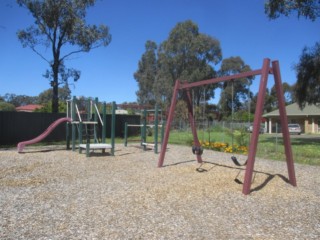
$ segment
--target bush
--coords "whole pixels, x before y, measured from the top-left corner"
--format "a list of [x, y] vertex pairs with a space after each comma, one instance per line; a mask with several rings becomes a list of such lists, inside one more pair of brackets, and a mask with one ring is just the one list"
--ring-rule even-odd
[[12, 104], [2, 101], [0, 101], [0, 111], [16, 111], [15, 106]]

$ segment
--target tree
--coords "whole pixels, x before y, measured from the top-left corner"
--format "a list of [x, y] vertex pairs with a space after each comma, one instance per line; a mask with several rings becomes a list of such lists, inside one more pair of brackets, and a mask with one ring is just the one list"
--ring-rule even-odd
[[[70, 56], [78, 53], [87, 52], [93, 49], [103, 46], [107, 46], [111, 40], [108, 27], [104, 25], [97, 26], [95, 25], [87, 25], [85, 20], [86, 14], [86, 9], [94, 5], [96, 0], [16, 0], [21, 7], [26, 7], [35, 19], [35, 24], [24, 30], [17, 31], [18, 38], [21, 42], [23, 47], [29, 47], [44, 60], [48, 63], [50, 67], [47, 71], [44, 76], [51, 80], [52, 92], [52, 112], [58, 112], [58, 89], [59, 85], [67, 83], [69, 78], [73, 78], [76, 82], [80, 77], [80, 71], [66, 68], [65, 62]], [[40, 52], [39, 46], [43, 46], [45, 49], [50, 48], [52, 52], [52, 60]], [[68, 52], [64, 49], [71, 49]]]
[[145, 45], [146, 52], [142, 55], [140, 62], [139, 60], [138, 70], [134, 73], [134, 77], [136, 80], [138, 84], [139, 90], [136, 92], [138, 99], [139, 104], [149, 104], [154, 105], [155, 101], [155, 97], [153, 91], [153, 87], [155, 83], [155, 80], [157, 72], [157, 57], [156, 53], [157, 47], [156, 43], [152, 41], [147, 41]]
[[265, 4], [265, 12], [268, 16], [271, 19], [275, 19], [281, 16], [282, 15], [288, 16], [293, 12], [297, 12], [299, 18], [301, 16], [308, 18], [314, 21], [320, 16], [320, 1], [318, 0], [268, 0]]
[[16, 111], [15, 108], [15, 106], [13, 104], [2, 101], [0, 101], [0, 111]]
[[[297, 74], [297, 82], [294, 89], [293, 100], [294, 98], [302, 109], [306, 103], [313, 104], [320, 103], [320, 88], [319, 90], [320, 82], [320, 42], [317, 42], [314, 47], [310, 48], [306, 47], [305, 46], [300, 57], [299, 63], [295, 65], [295, 69]], [[313, 21], [320, 17], [320, 0], [269, 0], [265, 5], [265, 12], [271, 20], [283, 15], [287, 16], [293, 12], [297, 12], [298, 17], [303, 16]]]
[[[212, 66], [217, 64], [221, 61], [222, 57], [220, 42], [216, 39], [208, 35], [200, 33], [197, 25], [190, 20], [177, 24], [170, 33], [168, 39], [161, 44], [158, 52], [159, 58], [159, 70], [156, 82], [163, 83], [166, 78], [167, 84], [160, 84], [166, 87], [166, 89], [162, 89], [162, 92], [156, 92], [157, 99], [165, 98], [169, 102], [171, 99], [172, 89], [177, 79], [189, 82], [194, 82], [214, 77], [216, 74]], [[199, 87], [193, 89], [195, 105], [199, 105], [201, 97], [206, 96], [206, 100], [214, 96], [214, 88], [217, 86], [206, 86], [205, 88]], [[159, 89], [157, 84], [155, 90]]]
[[11, 94], [8, 93], [4, 95], [3, 98], [6, 102], [12, 104], [16, 107], [22, 106], [30, 104], [36, 104], [38, 103], [38, 99], [37, 97], [33, 97], [24, 95], [21, 95]]
[[297, 81], [294, 87], [294, 94], [295, 98], [300, 106], [300, 107], [304, 107], [306, 103], [313, 104], [320, 104], [320, 43], [316, 43], [315, 48], [304, 48], [299, 63], [295, 67], [297, 74]]
[[[293, 87], [287, 83], [285, 82], [283, 82], [282, 85], [283, 92], [285, 103], [285, 105], [289, 105], [289, 104], [293, 103]], [[271, 90], [270, 94], [272, 98], [272, 102], [273, 108], [274, 109], [278, 108], [278, 100], [276, 92], [276, 89], [275, 84], [271, 89]]]
[[[38, 99], [38, 103], [41, 104], [47, 104], [49, 101], [51, 104], [52, 98], [53, 93], [51, 89], [47, 89], [39, 94]], [[59, 101], [65, 102], [66, 101], [71, 99], [71, 92], [68, 86], [68, 85], [63, 86], [65, 87], [59, 88]]]
[[[233, 81], [228, 81], [224, 82], [220, 85], [222, 89], [221, 92], [221, 97], [219, 103], [220, 109], [226, 117], [231, 116], [232, 112], [236, 112], [242, 109], [244, 105], [243, 102], [245, 102], [249, 99], [251, 95], [249, 87], [252, 83], [253, 77], [246, 77], [248, 78], [243, 78]], [[237, 74], [244, 72], [251, 71], [250, 66], [246, 65], [243, 60], [239, 57], [230, 57], [222, 61], [221, 68], [219, 72], [220, 76], [225, 76]]]
[[[156, 48], [154, 43], [151, 47], [147, 49], [139, 63], [139, 68], [135, 75], [139, 80], [139, 84], [143, 79], [147, 80], [149, 85], [146, 84], [139, 87], [138, 94], [143, 94], [143, 99], [152, 99], [159, 104], [164, 103], [169, 104], [171, 100], [172, 89], [177, 79], [192, 82], [198, 81], [214, 77], [216, 73], [212, 65], [218, 64], [221, 61], [222, 55], [219, 41], [213, 37], [200, 33], [197, 25], [189, 20], [177, 24], [170, 33], [168, 39], [163, 42], [159, 45], [157, 53], [155, 54]], [[214, 86], [209, 86], [205, 88], [194, 89], [195, 101], [199, 105], [201, 95], [206, 95], [207, 100], [214, 95]], [[148, 86], [146, 93], [146, 88], [139, 88], [143, 86]], [[142, 95], [138, 95], [138, 99], [142, 99]], [[150, 88], [152, 81], [154, 85]], [[155, 59], [157, 60], [155, 65]]]
[[[51, 101], [41, 104], [44, 106], [39, 109], [37, 109], [33, 112], [40, 112], [51, 113], [52, 111], [52, 101], [50, 100]], [[67, 103], [62, 101], [59, 101], [59, 105], [58, 110], [59, 113], [66, 113], [67, 111]]]
[[[263, 109], [264, 113], [267, 113], [272, 111], [278, 109], [279, 105], [278, 104], [278, 100], [275, 85], [269, 90], [267, 87], [265, 96]], [[285, 103], [285, 105], [288, 105], [293, 103], [294, 101], [294, 97], [293, 92], [294, 86], [292, 86], [285, 82], [283, 82], [282, 85]], [[254, 115], [256, 106], [257, 104], [257, 100], [259, 92], [252, 97], [250, 104], [250, 113]]]

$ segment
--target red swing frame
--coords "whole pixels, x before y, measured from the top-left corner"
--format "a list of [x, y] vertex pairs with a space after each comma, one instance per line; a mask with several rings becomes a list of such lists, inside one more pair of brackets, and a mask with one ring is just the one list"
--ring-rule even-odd
[[[249, 148], [248, 158], [246, 168], [242, 193], [246, 195], [250, 193], [251, 187], [251, 182], [253, 173], [258, 141], [260, 125], [262, 117], [264, 101], [269, 73], [273, 74], [274, 78], [280, 116], [280, 121], [282, 126], [287, 126], [288, 124], [283, 93], [282, 83], [281, 79], [279, 63], [278, 61], [272, 61], [272, 66], [270, 66], [270, 59], [266, 58], [263, 61], [263, 65], [261, 69], [241, 73], [230, 76], [226, 76], [189, 83], [176, 80], [174, 88], [165, 131], [158, 162], [158, 167], [162, 167], [164, 162], [165, 155], [169, 137], [171, 124], [174, 117], [174, 113], [179, 91], [186, 91], [184, 100], [186, 101], [188, 109], [188, 115], [193, 137], [195, 147], [200, 147], [200, 144], [197, 133], [196, 126], [193, 115], [192, 101], [190, 91], [191, 88], [222, 82], [230, 81], [252, 76], [261, 75], [259, 90], [253, 125], [253, 130]], [[297, 186], [291, 145], [289, 131], [287, 127], [283, 127], [282, 132], [288, 172], [289, 178], [289, 183], [294, 186]], [[202, 163], [201, 155], [196, 152], [197, 162]]]

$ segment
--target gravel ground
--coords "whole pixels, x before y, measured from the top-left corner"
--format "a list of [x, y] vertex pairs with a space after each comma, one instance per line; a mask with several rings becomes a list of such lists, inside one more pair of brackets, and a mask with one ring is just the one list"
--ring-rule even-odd
[[[203, 157], [205, 163], [201, 165], [203, 172], [195, 171], [199, 166], [189, 147], [169, 145], [163, 168], [157, 168], [158, 155], [133, 146], [125, 147], [117, 145], [114, 157], [96, 152], [89, 159], [83, 154], [64, 150], [63, 146], [26, 147], [25, 153], [20, 154], [14, 149], [0, 150], [0, 239], [7, 239], [320, 239], [320, 168], [313, 166], [295, 165], [298, 188], [286, 183], [287, 171], [285, 162], [256, 159], [254, 178], [251, 195], [242, 195], [242, 185], [233, 181], [239, 172], [240, 181], [244, 176], [244, 170], [232, 164], [229, 154], [205, 150]], [[239, 161], [245, 161], [243, 155]]]

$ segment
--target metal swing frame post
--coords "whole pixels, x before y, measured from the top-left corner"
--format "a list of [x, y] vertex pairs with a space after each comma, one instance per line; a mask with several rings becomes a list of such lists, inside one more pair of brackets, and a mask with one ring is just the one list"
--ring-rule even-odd
[[[288, 126], [287, 114], [286, 111], [284, 98], [283, 91], [282, 82], [281, 78], [279, 62], [277, 61], [273, 61], [272, 64], [273, 73], [275, 81], [277, 97], [278, 97], [280, 118], [280, 123], [281, 121], [282, 126]], [[295, 174], [295, 170], [294, 166], [293, 155], [291, 145], [290, 136], [288, 127], [282, 127], [282, 132], [284, 144], [286, 159], [288, 173], [289, 177], [289, 181], [291, 185], [296, 186], [297, 186]]]
[[[193, 116], [192, 101], [191, 99], [190, 88], [222, 82], [238, 80], [240, 78], [244, 78], [257, 75], [261, 75], [258, 97], [254, 119], [252, 136], [250, 142], [249, 151], [242, 193], [246, 195], [250, 193], [251, 183], [253, 173], [259, 135], [260, 125], [262, 117], [266, 88], [269, 74], [273, 74], [274, 76], [276, 90], [279, 107], [281, 125], [286, 127], [288, 122], [286, 113], [279, 65], [278, 61], [272, 61], [272, 67], [270, 67], [270, 59], [264, 58], [262, 69], [260, 69], [241, 73], [230, 76], [225, 76], [217, 78], [209, 79], [191, 83], [184, 82], [180, 82], [180, 80], [176, 80], [174, 88], [165, 131], [158, 162], [158, 167], [162, 167], [163, 165], [170, 132], [170, 129], [173, 118], [179, 90], [185, 90], [187, 95], [183, 95], [188, 107], [189, 116], [189, 120], [192, 130], [195, 147], [200, 147], [199, 141]], [[283, 135], [287, 166], [290, 184], [296, 187], [296, 182], [292, 152], [288, 128], [284, 127], [282, 133]], [[198, 163], [202, 162], [200, 154], [196, 154]]]

